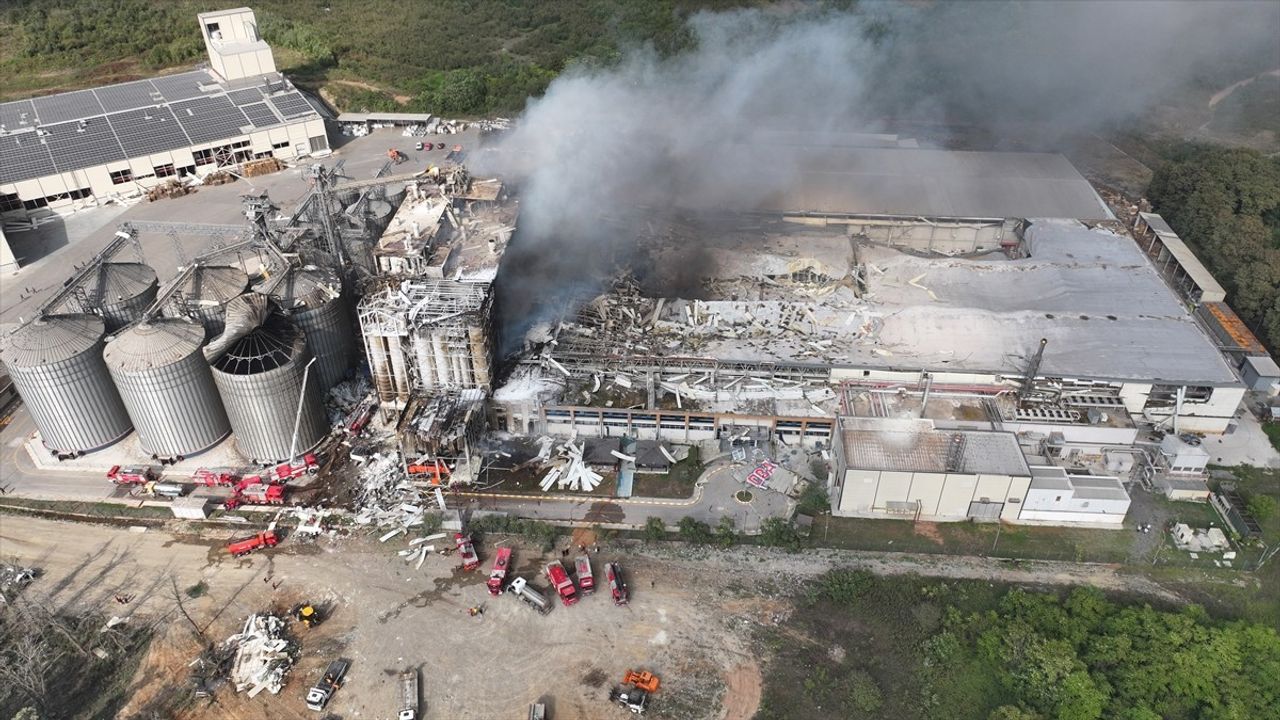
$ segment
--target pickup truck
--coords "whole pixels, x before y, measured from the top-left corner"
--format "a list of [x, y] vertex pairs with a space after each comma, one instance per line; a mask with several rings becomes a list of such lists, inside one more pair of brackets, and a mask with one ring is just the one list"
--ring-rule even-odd
[[349, 667], [349, 662], [340, 659], [331, 662], [322, 677], [313, 687], [308, 690], [306, 697], [306, 703], [308, 708], [315, 711], [323, 711], [337, 689], [341, 687], [342, 681]]

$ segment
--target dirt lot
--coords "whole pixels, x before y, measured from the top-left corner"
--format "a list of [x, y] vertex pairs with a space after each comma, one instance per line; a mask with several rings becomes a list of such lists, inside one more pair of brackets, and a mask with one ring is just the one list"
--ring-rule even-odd
[[[607, 690], [630, 667], [654, 670], [664, 679], [651, 716], [677, 718], [751, 717], [759, 691], [749, 646], [750, 630], [764, 600], [737, 600], [726, 608], [717, 580], [688, 582], [690, 567], [680, 559], [622, 558], [634, 592], [630, 607], [616, 608], [604, 592], [542, 617], [509, 596], [490, 598], [483, 585], [485, 574], [457, 572], [454, 559], [433, 555], [419, 572], [394, 555], [404, 542], [381, 545], [374, 539], [284, 543], [275, 551], [236, 561], [224, 555], [221, 539], [152, 530], [141, 532], [4, 515], [0, 521], [0, 555], [45, 568], [45, 576], [30, 592], [49, 595], [54, 603], [92, 603], [115, 615], [122, 612], [113, 595], [135, 595], [124, 610], [139, 619], [168, 616], [167, 630], [154, 644], [135, 681], [133, 700], [121, 715], [161, 709], [184, 692], [188, 663], [198, 650], [194, 631], [178, 609], [173, 586], [183, 590], [203, 581], [209, 589], [201, 598], [184, 600], [186, 609], [214, 642], [235, 632], [246, 615], [308, 599], [326, 606], [332, 617], [315, 631], [299, 631], [302, 656], [280, 696], [261, 695], [251, 700], [220, 689], [213, 705], [190, 705], [173, 716], [188, 718], [314, 718], [301, 699], [328, 660], [341, 656], [353, 661], [347, 685], [337, 694], [329, 710], [343, 717], [388, 718], [396, 711], [395, 673], [406, 667], [420, 667], [428, 718], [521, 718], [529, 703], [541, 697], [553, 707], [556, 719], [630, 717], [623, 709], [606, 705]], [[517, 548], [516, 572], [532, 578], [544, 560], [538, 552]], [[736, 697], [727, 710], [721, 710], [728, 668], [739, 668], [732, 676]], [[482, 618], [470, 618], [466, 609], [482, 603], [486, 609]], [[596, 557], [598, 565], [616, 553], [604, 546]]]

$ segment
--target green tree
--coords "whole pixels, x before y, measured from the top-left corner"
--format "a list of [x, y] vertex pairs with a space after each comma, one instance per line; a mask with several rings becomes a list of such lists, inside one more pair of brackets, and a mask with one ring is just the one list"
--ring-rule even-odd
[[686, 516], [679, 521], [678, 528], [679, 535], [682, 540], [695, 544], [705, 544], [711, 541], [712, 537], [712, 533], [708, 524], [691, 517]]
[[664, 520], [658, 517], [651, 516], [647, 518], [644, 528], [644, 533], [645, 541], [651, 543], [665, 539], [667, 535], [666, 525]]
[[716, 544], [723, 548], [728, 548], [733, 546], [737, 540], [736, 524], [732, 517], [726, 516], [721, 518], [715, 529], [715, 538]]
[[1260, 493], [1256, 493], [1247, 500], [1246, 509], [1249, 514], [1259, 521], [1265, 521], [1271, 518], [1276, 509], [1276, 500], [1272, 496]]
[[803, 545], [803, 538], [799, 532], [789, 520], [775, 517], [766, 519], [762, 524], [760, 537], [763, 544], [774, 547], [781, 547], [793, 552], [798, 551]]
[[1043, 716], [1031, 710], [1012, 705], [1002, 705], [991, 712], [988, 717], [988, 720], [1043, 720]]
[[859, 714], [870, 715], [878, 711], [883, 703], [882, 692], [873, 678], [865, 670], [857, 669], [850, 673], [845, 682], [846, 690], [844, 701], [846, 709], [854, 712], [854, 718]]

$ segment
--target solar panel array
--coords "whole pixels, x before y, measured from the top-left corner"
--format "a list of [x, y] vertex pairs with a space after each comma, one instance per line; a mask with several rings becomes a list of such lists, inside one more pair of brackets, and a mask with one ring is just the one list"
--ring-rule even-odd
[[229, 92], [228, 91], [227, 96], [236, 105], [240, 106], [261, 101], [263, 96], [261, 91], [257, 87]]
[[161, 107], [126, 111], [108, 117], [127, 156], [132, 157], [157, 153], [191, 144], [187, 135], [168, 107]]
[[299, 92], [290, 92], [282, 95], [272, 96], [269, 100], [282, 117], [289, 118], [314, 113], [314, 109]]
[[[270, 98], [270, 106], [264, 101], [262, 89], [254, 87], [227, 92], [208, 71], [199, 70], [180, 74], [0, 104], [0, 182], [13, 182], [240, 136], [246, 127], [264, 128], [316, 112], [296, 90]], [[217, 88], [204, 91], [200, 85]]]
[[248, 118], [251, 123], [257, 128], [267, 127], [279, 124], [280, 120], [265, 101], [241, 106], [241, 109]]
[[200, 143], [232, 137], [242, 134], [241, 128], [250, 124], [244, 114], [224, 96], [199, 98], [172, 104], [171, 108], [185, 129], [192, 143]]

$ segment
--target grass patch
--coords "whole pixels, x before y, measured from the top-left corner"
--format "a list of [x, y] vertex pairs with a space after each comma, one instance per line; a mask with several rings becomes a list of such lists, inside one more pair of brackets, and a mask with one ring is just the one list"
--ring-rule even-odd
[[1269, 439], [1273, 447], [1280, 453], [1280, 422], [1266, 422], [1262, 424], [1262, 429]]
[[188, 598], [197, 598], [206, 594], [208, 587], [204, 581], [200, 581], [195, 584], [186, 588], [185, 593]]

